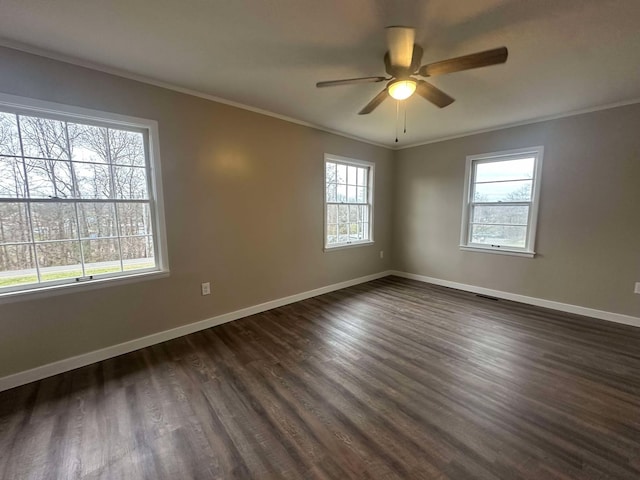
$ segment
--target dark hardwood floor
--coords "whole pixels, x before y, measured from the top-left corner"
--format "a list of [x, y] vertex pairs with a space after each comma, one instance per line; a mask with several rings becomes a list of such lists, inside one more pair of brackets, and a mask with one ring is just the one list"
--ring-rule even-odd
[[28, 479], [466, 479], [640, 479], [640, 329], [503, 301], [495, 302], [463, 292], [392, 277], [388, 277], [270, 311], [0, 393], [0, 479]]

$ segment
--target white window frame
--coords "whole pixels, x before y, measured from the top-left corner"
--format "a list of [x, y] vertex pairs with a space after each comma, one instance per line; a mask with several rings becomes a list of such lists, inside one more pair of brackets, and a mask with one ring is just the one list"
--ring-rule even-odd
[[[541, 175], [544, 152], [544, 146], [532, 147], [467, 156], [466, 163], [462, 218], [460, 245], [461, 250], [512, 255], [533, 258], [535, 254], [535, 244], [540, 194]], [[529, 206], [529, 215], [527, 223], [527, 231], [525, 247], [521, 248], [510, 246], [491, 245], [472, 243], [470, 239], [470, 227], [473, 202], [473, 186], [475, 182], [475, 165], [479, 163], [487, 163], [512, 160], [534, 157], [534, 175], [532, 181], [531, 200], [527, 202], [496, 202], [496, 204], [525, 204]]]
[[[332, 154], [325, 154], [323, 164], [323, 208], [324, 212], [323, 221], [323, 232], [324, 238], [323, 243], [325, 252], [374, 244], [374, 195], [375, 163], [364, 161]], [[369, 239], [352, 242], [345, 242], [331, 245], [327, 244], [327, 206], [330, 204], [367, 205], [369, 216]], [[327, 202], [327, 187], [326, 166], [327, 162], [334, 163], [339, 163], [343, 165], [368, 168], [367, 199], [367, 203]]]
[[86, 277], [79, 281], [73, 278], [39, 284], [28, 284], [5, 289], [0, 294], [0, 303], [4, 303], [93, 289], [111, 285], [123, 284], [169, 276], [169, 263], [167, 247], [158, 128], [157, 122], [152, 120], [106, 112], [18, 96], [0, 93], [0, 106], [3, 111], [19, 114], [36, 116], [117, 129], [128, 129], [142, 132], [146, 142], [146, 157], [147, 185], [150, 212], [153, 219], [153, 241], [156, 266], [152, 268], [105, 274], [101, 274], [98, 278]]

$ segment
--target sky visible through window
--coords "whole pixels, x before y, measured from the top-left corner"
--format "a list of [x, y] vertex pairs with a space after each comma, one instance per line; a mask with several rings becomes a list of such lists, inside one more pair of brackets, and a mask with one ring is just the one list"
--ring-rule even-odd
[[535, 163], [535, 157], [529, 157], [520, 159], [496, 160], [486, 162], [478, 161], [474, 163], [474, 178], [472, 188], [472, 202], [469, 234], [471, 243], [521, 248], [526, 246]]
[[69, 121], [0, 112], [0, 290], [20, 286], [110, 274], [116, 274], [156, 267], [144, 141], [142, 132], [96, 126]]

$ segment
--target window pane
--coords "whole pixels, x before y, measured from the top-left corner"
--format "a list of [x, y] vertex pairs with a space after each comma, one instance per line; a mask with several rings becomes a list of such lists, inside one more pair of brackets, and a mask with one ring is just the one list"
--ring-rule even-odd
[[357, 168], [353, 166], [348, 166], [348, 170], [347, 183], [350, 185], [354, 185], [354, 187], [357, 183]]
[[527, 227], [521, 226], [503, 226], [493, 225], [475, 224], [471, 226], [471, 242], [474, 243], [524, 248], [526, 243], [526, 235]]
[[37, 283], [37, 273], [35, 265], [35, 258], [32, 245], [5, 245], [0, 247], [0, 288], [33, 283]]
[[349, 226], [349, 241], [357, 241], [358, 239], [358, 224], [356, 223], [350, 223]]
[[346, 165], [338, 164], [337, 165], [337, 182], [341, 184], [346, 184], [347, 182], [347, 169]]
[[493, 224], [522, 224], [526, 225], [528, 222], [528, 218], [529, 206], [517, 206], [501, 205], [499, 206], [474, 206], [473, 211], [472, 222], [476, 223]]
[[74, 205], [70, 203], [32, 203], [31, 208], [33, 229], [33, 233], [36, 241], [64, 240], [77, 238], [77, 230], [75, 210]]
[[350, 222], [354, 223], [358, 221], [358, 211], [359, 209], [357, 205], [352, 205], [350, 206], [349, 207], [349, 222]]
[[0, 243], [12, 243], [29, 242], [31, 239], [26, 205], [19, 203], [0, 203]]
[[337, 225], [333, 224], [329, 224], [328, 226], [327, 224], [327, 242], [328, 244], [337, 242]]
[[364, 228], [364, 224], [362, 223], [358, 223], [359, 233], [359, 239], [362, 240], [367, 240], [368, 238], [368, 233]]
[[342, 185], [338, 184], [337, 187], [337, 201], [340, 202], [346, 202], [347, 200], [347, 189], [346, 185]]
[[519, 181], [479, 184], [475, 184], [474, 201], [478, 202], [519, 201], [531, 201], [531, 194], [532, 180], [525, 181]]
[[146, 171], [144, 168], [132, 167], [122, 167], [114, 166], [114, 180], [116, 197], [123, 199], [148, 199], [147, 188]]
[[120, 225], [120, 236], [144, 235], [148, 235], [152, 234], [152, 226], [150, 208], [148, 204], [136, 203], [118, 203], [117, 206]]
[[112, 164], [128, 165], [141, 167], [145, 167], [145, 163], [144, 141], [142, 133], [113, 129], [109, 129], [109, 146]]
[[358, 207], [358, 222], [368, 222], [369, 218], [368, 217], [368, 206], [363, 205]]
[[74, 162], [93, 162], [106, 164], [109, 162], [107, 136], [107, 130], [106, 128], [70, 123], [68, 125], [69, 139], [71, 147], [71, 157]]
[[77, 206], [80, 225], [80, 236], [83, 238], [97, 238], [114, 237], [118, 236], [115, 215], [115, 205], [110, 203], [79, 203]]
[[338, 206], [336, 205], [327, 205], [327, 223], [331, 224], [336, 223], [337, 223], [337, 214]]
[[350, 203], [355, 203], [357, 200], [356, 189], [357, 187], [349, 185], [347, 188], [347, 201]]
[[59, 242], [40, 244], [35, 245], [40, 269], [41, 277], [43, 281], [51, 281], [63, 279], [81, 277], [82, 275], [81, 259], [79, 242]]
[[79, 197], [87, 199], [107, 199], [111, 197], [111, 192], [110, 169], [108, 165], [75, 163], [74, 162], [73, 166], [76, 179]]
[[67, 140], [65, 132], [65, 126], [63, 122], [49, 119], [25, 116], [20, 116], [20, 123], [24, 153], [25, 156], [32, 157], [52, 159], [60, 159], [69, 160]]
[[121, 239], [122, 256], [125, 271], [155, 267], [154, 251], [152, 237], [126, 237]]
[[336, 202], [337, 200], [337, 196], [336, 185], [335, 183], [331, 183], [326, 185], [326, 201], [329, 202]]
[[348, 240], [348, 224], [338, 224], [338, 243], [346, 243]]
[[0, 197], [11, 198], [24, 198], [26, 195], [26, 188], [24, 178], [24, 170], [22, 160], [6, 157], [0, 157]]
[[358, 185], [362, 186], [366, 186], [367, 184], [367, 169], [365, 168], [358, 168]]
[[118, 239], [101, 239], [99, 240], [86, 240], [82, 241], [83, 254], [85, 263], [85, 275], [97, 275], [117, 272], [121, 271], [120, 255]]
[[335, 183], [337, 182], [336, 171], [336, 165], [335, 163], [327, 162], [325, 166], [325, 182], [328, 183]]
[[73, 186], [71, 168], [70, 162], [47, 160], [25, 159], [30, 198], [68, 198], [73, 197]]
[[19, 156], [21, 155], [16, 115], [10, 113], [0, 112], [0, 155], [14, 155]]
[[476, 169], [475, 182], [501, 181], [512, 180], [533, 179], [535, 159], [532, 157], [523, 159], [502, 161], [493, 161], [485, 163], [476, 163]]
[[347, 223], [349, 220], [349, 206], [347, 205], [338, 205], [338, 222], [336, 223]]
[[365, 187], [357, 187], [357, 202], [360, 203], [365, 203], [367, 202], [366, 189]]

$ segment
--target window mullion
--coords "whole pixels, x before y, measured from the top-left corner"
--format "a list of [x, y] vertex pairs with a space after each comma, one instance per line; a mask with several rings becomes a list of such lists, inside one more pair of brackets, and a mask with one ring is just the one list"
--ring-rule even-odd
[[32, 245], [32, 242], [30, 241], [26, 241], [28, 242], [7, 242], [0, 244], [1, 247], [13, 246], [28, 245]]
[[[7, 96], [0, 93], [0, 111], [9, 113], [7, 117], [13, 125], [13, 150], [6, 155], [13, 168], [9, 173], [16, 183], [15, 191], [0, 195], [0, 206], [16, 210], [15, 225], [4, 246], [11, 246], [11, 262], [3, 266], [11, 280], [0, 289], [0, 303], [5, 296], [47, 290], [63, 292], [56, 287], [72, 286], [84, 280], [125, 276], [124, 257], [135, 257], [136, 264], [131, 267], [147, 274], [153, 270], [168, 272], [159, 161], [156, 150], [157, 122], [101, 112], [80, 109], [30, 99]], [[88, 185], [94, 180], [96, 188], [109, 190], [105, 198], [82, 198], [86, 192], [91, 197], [90, 187], [85, 193], [85, 177]], [[125, 193], [120, 199], [118, 178], [121, 172], [130, 181], [131, 194]], [[132, 248], [128, 248], [127, 233], [131, 233]], [[106, 265], [105, 274], [93, 267]], [[135, 230], [129, 231], [126, 225], [130, 222]], [[101, 242], [94, 238], [104, 238], [104, 249]], [[72, 232], [74, 220], [78, 231]], [[117, 253], [119, 262], [112, 263]], [[148, 195], [142, 194], [145, 184]]]
[[[33, 220], [31, 206], [31, 201], [26, 202], [28, 219], [32, 246], [33, 250], [33, 257], [35, 262], [37, 275], [38, 284], [42, 283], [41, 275], [38, 256], [35, 240], [35, 234], [33, 226]], [[25, 190], [26, 199], [30, 199], [30, 193], [26, 162], [24, 154], [24, 150], [21, 126], [20, 116], [16, 114], [16, 122], [20, 146], [20, 150], [24, 174]]]
[[525, 227], [528, 225], [526, 224], [519, 224], [501, 223], [497, 223], [479, 222], [475, 222], [471, 221], [469, 225], [484, 225], [488, 226], [492, 225], [499, 226], [508, 226], [521, 227]]
[[470, 201], [470, 205], [473, 207], [478, 206], [531, 206], [533, 202], [529, 201], [506, 201], [488, 202], [484, 202]]
[[481, 181], [477, 181], [473, 182], [477, 185], [480, 184], [488, 184], [501, 183], [522, 182], [527, 181], [531, 181], [534, 179], [528, 178], [515, 178], [517, 179], [497, 180]]
[[[113, 202], [113, 206], [115, 214], [116, 230], [121, 271], [124, 272], [124, 265], [122, 251], [122, 244], [120, 222], [118, 205], [116, 201], [114, 168], [111, 155], [111, 147], [110, 142], [109, 129], [106, 129], [106, 141], [109, 170], [110, 180], [110, 198]], [[147, 189], [150, 194], [151, 190]]]
[[82, 242], [81, 238], [79, 209], [78, 207], [79, 189], [75, 173], [75, 169], [72, 161], [71, 152], [71, 147], [68, 129], [68, 122], [64, 121], [64, 126], [65, 136], [66, 138], [67, 152], [69, 159], [72, 181], [73, 194], [76, 200], [73, 203], [76, 220], [76, 224], [78, 244], [80, 251], [82, 274], [83, 279], [86, 275], [86, 271], [83, 242]]
[[82, 271], [82, 277], [86, 277], [85, 259], [84, 254], [84, 250], [83, 243], [81, 239], [80, 224], [80, 220], [78, 210], [78, 201], [73, 202], [74, 206], [75, 215], [76, 219], [77, 237], [80, 250], [80, 256]]

